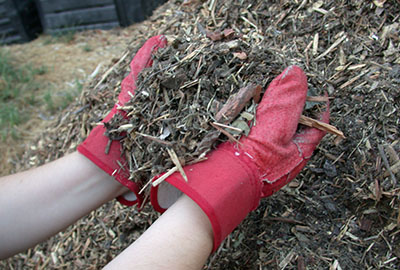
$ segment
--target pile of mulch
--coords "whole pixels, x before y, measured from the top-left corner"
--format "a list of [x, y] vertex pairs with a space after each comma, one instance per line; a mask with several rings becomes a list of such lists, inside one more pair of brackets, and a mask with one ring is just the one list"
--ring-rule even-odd
[[[75, 150], [77, 146], [112, 107], [118, 95], [120, 82], [127, 74], [129, 61], [147, 38], [162, 33], [190, 41], [190, 37], [232, 29], [234, 33], [253, 46], [260, 44], [261, 52], [270, 58], [261, 69], [266, 70], [263, 85], [268, 83], [288, 65], [297, 63], [307, 73], [310, 92], [318, 96], [326, 90], [333, 99], [331, 106], [331, 122], [346, 134], [345, 141], [329, 134], [324, 138], [308, 165], [293, 182], [271, 197], [263, 200], [259, 208], [250, 214], [209, 259], [205, 269], [398, 269], [400, 265], [400, 158], [399, 124], [400, 84], [400, 3], [396, 1], [320, 1], [313, 3], [306, 1], [211, 1], [171, 1], [158, 9], [151, 19], [137, 26], [135, 38], [119, 60], [111, 64], [107, 72], [96, 77], [85, 89], [81, 98], [61, 115], [57, 123], [49, 127], [37, 141], [32, 144], [21, 159], [15, 161], [17, 171], [48, 162]], [[141, 212], [110, 202], [44, 243], [0, 263], [6, 269], [44, 268], [49, 269], [97, 269], [104, 265], [135, 240], [159, 216], [148, 206]]]
[[169, 41], [171, 45], [157, 50], [153, 57], [153, 65], [143, 70], [138, 77], [135, 93], [130, 100], [120, 108], [126, 115], [116, 114], [106, 125], [108, 139], [121, 141], [122, 148], [126, 158], [131, 180], [144, 184], [160, 173], [168, 171], [166, 175], [179, 170], [186, 180], [186, 176], [182, 169], [185, 164], [192, 164], [204, 160], [204, 155], [226, 139], [236, 143], [242, 135], [247, 135], [255, 122], [255, 112], [267, 83], [266, 79], [271, 69], [272, 53], [263, 50], [263, 43], [251, 46], [231, 29], [227, 29], [222, 33], [218, 32], [196, 36], [175, 38]]

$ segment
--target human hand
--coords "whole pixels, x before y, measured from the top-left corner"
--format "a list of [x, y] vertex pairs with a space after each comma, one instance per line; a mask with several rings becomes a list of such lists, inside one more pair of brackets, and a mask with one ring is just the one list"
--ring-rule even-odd
[[[93, 162], [101, 169], [110, 175], [114, 176], [116, 180], [133, 192], [128, 196], [124, 195], [117, 198], [121, 203], [128, 205], [133, 205], [138, 203], [139, 208], [143, 200], [139, 193], [139, 185], [129, 179], [129, 171], [125, 156], [121, 151], [121, 145], [119, 140], [113, 140], [110, 145], [108, 137], [104, 135], [106, 129], [104, 125], [99, 125], [93, 129], [86, 140], [82, 144], [78, 146], [77, 150]], [[143, 46], [139, 50], [133, 59], [130, 64], [130, 72], [121, 84], [121, 91], [118, 97], [118, 101], [102, 122], [105, 123], [109, 122], [115, 114], [120, 114], [126, 118], [125, 112], [119, 108], [132, 98], [130, 97], [134, 94], [136, 87], [136, 82], [138, 75], [143, 69], [152, 65], [152, 53], [160, 47], [164, 47], [167, 43], [166, 38], [163, 35], [155, 36], [147, 40]], [[107, 147], [108, 151], [104, 151]]]
[[[210, 220], [214, 234], [214, 250], [218, 247], [225, 237], [245, 218], [247, 214], [259, 205], [260, 198], [271, 195], [294, 178], [306, 164], [325, 132], [312, 128], [304, 128], [297, 132], [298, 122], [304, 106], [307, 92], [307, 80], [303, 71], [298, 66], [291, 66], [272, 81], [257, 109], [256, 116], [256, 124], [251, 130], [248, 136], [241, 139], [239, 145], [228, 142], [222, 144], [208, 155], [207, 160], [184, 168], [188, 181], [187, 183], [177, 172], [164, 181], [187, 195], [202, 208]], [[164, 183], [159, 187], [153, 187], [151, 193], [151, 200], [155, 209], [162, 212], [169, 206], [168, 198], [171, 193], [171, 187]], [[329, 122], [329, 108], [321, 116], [322, 122]]]

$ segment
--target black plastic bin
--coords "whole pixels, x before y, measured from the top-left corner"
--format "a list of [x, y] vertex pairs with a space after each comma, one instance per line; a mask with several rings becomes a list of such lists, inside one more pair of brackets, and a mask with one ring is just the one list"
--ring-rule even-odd
[[108, 29], [119, 26], [118, 16], [115, 7], [114, 0], [36, 0], [40, 16], [44, 30], [47, 33], [53, 34], [62, 32], [89, 29]]
[[122, 26], [128, 26], [134, 23], [143, 21], [152, 14], [153, 10], [167, 1], [168, 0], [115, 0], [115, 4], [116, 6], [120, 24]]
[[62, 32], [89, 29], [109, 29], [118, 26], [127, 26], [133, 23], [142, 21], [152, 14], [152, 11], [158, 6], [167, 0], [36, 0], [43, 27], [45, 32], [50, 34]]
[[29, 41], [35, 38], [42, 30], [42, 29], [36, 6], [34, 0], [0, 0], [0, 41], [2, 44], [17, 43]]
[[166, 2], [166, 0], [0, 0], [0, 41], [4, 44], [30, 41], [43, 31], [50, 34], [56, 34], [71, 31], [90, 29], [108, 29], [119, 26], [127, 26], [144, 20], [151, 15], [155, 8]]

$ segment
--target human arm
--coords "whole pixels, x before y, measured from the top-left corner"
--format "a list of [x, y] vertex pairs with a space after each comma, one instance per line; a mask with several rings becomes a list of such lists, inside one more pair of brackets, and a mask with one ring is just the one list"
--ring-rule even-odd
[[[128, 205], [141, 204], [143, 198], [138, 194], [139, 186], [129, 179], [129, 174], [121, 149], [119, 140], [115, 140], [109, 145], [109, 138], [105, 136], [106, 128], [102, 125], [97, 125], [83, 143], [77, 147], [78, 152], [38, 168], [14, 175], [8, 176], [0, 179], [0, 259], [9, 256], [34, 245], [61, 230], [92, 210], [109, 200], [116, 197], [123, 203]], [[162, 36], [157, 36], [148, 40], [138, 52], [130, 64], [130, 72], [121, 83], [121, 91], [117, 102], [110, 112], [102, 122], [106, 123], [116, 114], [126, 115], [119, 108], [130, 99], [136, 88], [135, 81], [140, 71], [152, 63], [152, 54], [157, 48], [166, 45], [166, 39]], [[129, 188], [131, 197], [122, 196]]]
[[121, 269], [136, 269], [140, 270], [151, 269], [201, 269], [206, 261], [212, 249], [213, 243], [213, 238], [211, 225], [207, 217], [198, 205], [185, 195], [182, 195], [158, 220], [131, 245], [109, 263], [105, 268], [106, 270]]
[[76, 152], [42, 166], [12, 175], [0, 178], [0, 259], [6, 258], [33, 246], [47, 239], [106, 202], [126, 192], [128, 189], [117, 182], [81, 154]]

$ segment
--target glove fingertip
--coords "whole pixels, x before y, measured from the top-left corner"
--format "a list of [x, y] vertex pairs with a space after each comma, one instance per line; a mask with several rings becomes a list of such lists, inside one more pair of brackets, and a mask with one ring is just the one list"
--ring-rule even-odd
[[296, 84], [300, 87], [304, 89], [306, 89], [305, 92], [307, 92], [307, 78], [305, 73], [304, 72], [299, 66], [295, 65], [291, 65], [284, 69], [285, 70], [271, 82], [270, 87], [272, 86], [274, 87], [278, 85], [282, 84], [286, 82], [296, 82]]
[[152, 60], [151, 56], [153, 52], [159, 48], [164, 48], [167, 44], [167, 40], [165, 36], [163, 35], [157, 35], [159, 36], [154, 36], [147, 40], [145, 43], [139, 50], [130, 64], [133, 76], [136, 81], [136, 79], [138, 74], [142, 69], [151, 65], [151, 60]]
[[144, 44], [138, 51], [134, 57], [130, 64], [131, 71], [124, 79], [121, 84], [121, 92], [119, 96], [119, 100], [121, 104], [123, 104], [130, 100], [132, 94], [134, 94], [136, 87], [135, 83], [137, 79], [140, 72], [145, 68], [151, 66], [152, 62], [152, 56], [151, 58], [152, 53], [158, 49], [167, 46], [167, 38], [163, 35], [157, 35], [159, 36], [154, 36], [148, 39]]

